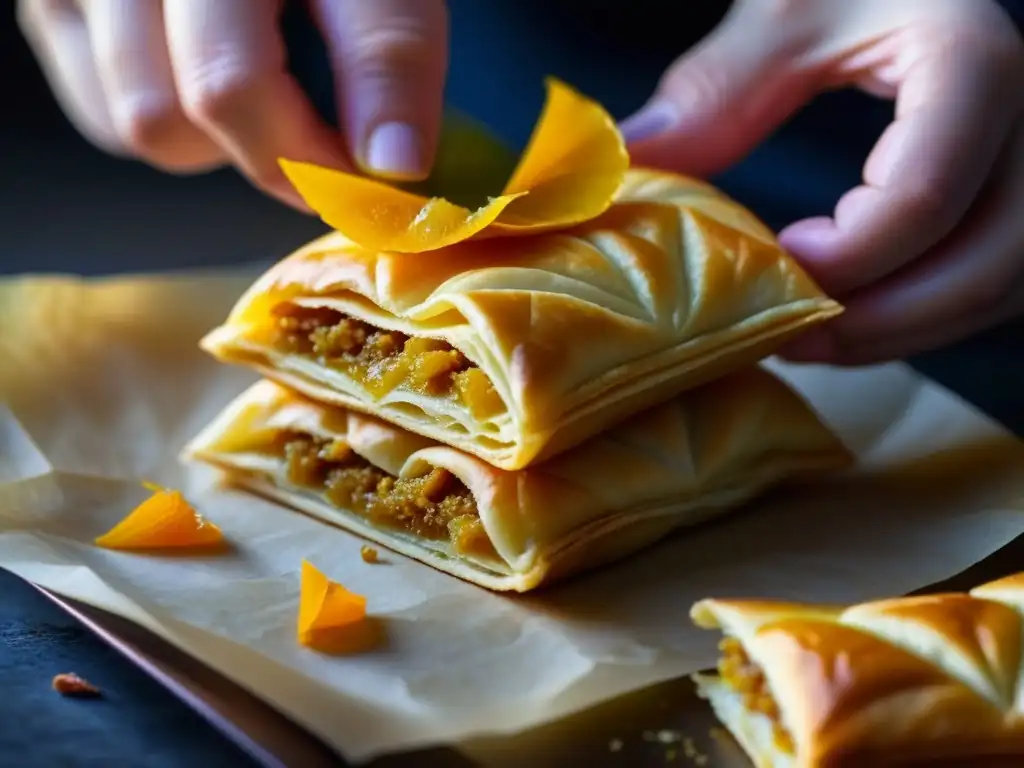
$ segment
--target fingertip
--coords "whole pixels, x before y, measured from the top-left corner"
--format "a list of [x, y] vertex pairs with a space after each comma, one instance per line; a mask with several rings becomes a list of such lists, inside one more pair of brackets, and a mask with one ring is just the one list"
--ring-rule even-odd
[[833, 220], [827, 217], [814, 217], [797, 222], [783, 229], [778, 238], [780, 245], [795, 256], [817, 258], [832, 251], [838, 232], [837, 228]]
[[671, 129], [678, 121], [679, 117], [677, 109], [669, 102], [660, 99], [651, 102], [630, 116], [619, 123], [619, 130], [628, 144], [636, 144], [656, 137]]
[[834, 295], [845, 292], [858, 283], [858, 259], [849, 257], [849, 241], [833, 219], [825, 217], [816, 217], [792, 224], [778, 235], [779, 244], [801, 264], [820, 284], [823, 289]]
[[427, 178], [432, 168], [441, 126], [448, 57], [448, 17], [444, 0], [376, 0], [372, 2], [317, 0], [313, 6], [331, 58], [336, 81], [340, 119], [348, 149], [361, 172], [390, 181], [415, 181]]

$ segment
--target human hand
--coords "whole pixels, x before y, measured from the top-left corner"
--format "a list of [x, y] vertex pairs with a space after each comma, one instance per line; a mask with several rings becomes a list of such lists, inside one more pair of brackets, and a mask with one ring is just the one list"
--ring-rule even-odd
[[361, 170], [381, 177], [405, 180], [424, 179], [429, 173], [439, 133], [447, 58], [447, 15], [444, 0], [310, 0], [310, 8], [324, 38], [334, 71], [341, 135], [325, 124], [286, 68], [286, 51], [277, 26], [282, 3], [274, 0], [18, 0], [19, 23], [61, 105], [77, 128], [93, 143], [113, 153], [137, 158], [165, 170], [180, 173], [199, 172], [232, 162], [258, 187], [297, 208], [306, 208], [277, 165], [280, 156], [351, 171], [351, 158]]
[[736, 162], [818, 92], [851, 85], [896, 102], [896, 118], [879, 139], [863, 168], [863, 184], [843, 195], [831, 216], [795, 222], [780, 234], [780, 241], [847, 310], [841, 317], [795, 341], [784, 353], [793, 360], [854, 364], [890, 360], [948, 344], [1024, 312], [1024, 44], [1007, 14], [992, 0], [738, 0], [717, 30], [669, 69], [649, 104], [622, 125], [635, 163], [710, 176]]

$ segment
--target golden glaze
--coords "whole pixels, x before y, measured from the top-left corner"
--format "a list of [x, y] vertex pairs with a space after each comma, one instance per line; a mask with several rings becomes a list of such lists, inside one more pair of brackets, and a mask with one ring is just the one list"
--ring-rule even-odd
[[693, 607], [694, 622], [706, 628], [718, 627], [742, 642], [745, 652], [763, 671], [782, 718], [797, 747], [795, 766], [853, 766], [934, 758], [985, 759], [990, 755], [1016, 755], [1024, 766], [1024, 711], [1021, 707], [1022, 628], [1024, 600], [1024, 578], [1017, 574], [963, 593], [898, 598], [853, 605], [841, 611], [817, 606], [760, 601], [703, 600]]
[[853, 623], [859, 618], [865, 619], [864, 624], [870, 629], [874, 619], [881, 619], [888, 628], [890, 636], [900, 635], [917, 645], [919, 654], [930, 644], [936, 654], [949, 654], [958, 656], [965, 666], [962, 677], [981, 691], [987, 682], [993, 687], [988, 696], [1004, 707], [1012, 705], [1017, 672], [1021, 664], [1022, 636], [1022, 619], [1013, 608], [994, 601], [982, 599], [965, 594], [946, 594], [903, 598], [855, 607], [846, 612], [844, 620]]
[[[840, 312], [756, 218], [713, 188], [679, 176], [638, 170], [629, 173], [618, 203], [598, 218], [564, 232], [531, 237], [465, 242], [423, 255], [368, 251], [335, 232], [307, 245], [263, 275], [239, 301], [225, 324], [207, 336], [203, 347], [222, 360], [249, 365], [311, 397], [377, 415], [404, 428], [472, 453], [503, 469], [518, 469], [572, 447], [619, 421], [690, 388], [761, 359], [797, 333]], [[415, 412], [394, 397], [376, 399], [356, 384], [344, 386], [313, 366], [299, 369], [295, 360], [270, 348], [260, 339], [275, 306], [292, 301], [332, 308], [385, 329], [439, 338], [454, 346], [487, 375], [509, 410], [481, 419], [446, 404], [418, 401]]]

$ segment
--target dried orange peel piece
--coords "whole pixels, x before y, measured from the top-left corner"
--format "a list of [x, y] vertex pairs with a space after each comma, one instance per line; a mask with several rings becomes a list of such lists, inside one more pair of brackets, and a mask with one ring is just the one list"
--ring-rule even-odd
[[609, 208], [628, 168], [630, 158], [614, 121], [602, 106], [555, 79], [547, 79], [547, 102], [526, 150], [504, 191], [475, 212], [440, 198], [423, 197], [374, 180], [305, 163], [281, 160], [281, 168], [306, 202], [328, 224], [349, 239], [370, 250], [407, 253], [431, 251], [472, 238], [516, 236], [558, 230], [595, 218]]
[[117, 550], [144, 550], [210, 548], [218, 548], [225, 544], [223, 533], [218, 527], [198, 513], [179, 491], [167, 489], [145, 482], [143, 486], [153, 492], [152, 496], [143, 502], [111, 530], [93, 541], [98, 547]]
[[364, 649], [371, 640], [372, 628], [367, 616], [367, 599], [346, 589], [340, 584], [331, 580], [308, 561], [302, 560], [300, 599], [297, 627], [297, 637], [300, 644], [312, 649], [328, 653], [351, 652]]

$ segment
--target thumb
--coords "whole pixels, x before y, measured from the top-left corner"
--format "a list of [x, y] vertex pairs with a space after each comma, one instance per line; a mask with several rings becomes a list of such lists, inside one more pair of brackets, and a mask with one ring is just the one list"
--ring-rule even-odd
[[729, 15], [723, 23], [693, 49], [675, 61], [664, 74], [653, 98], [639, 111], [621, 123], [621, 129], [629, 145], [631, 160], [636, 165], [654, 167], [705, 177], [719, 172], [739, 161], [813, 95], [812, 71], [799, 65], [804, 42], [785, 32], [783, 24], [772, 24], [743, 10]]
[[352, 156], [363, 171], [373, 175], [401, 181], [419, 180], [429, 176], [439, 137], [448, 51], [447, 9], [443, 0], [315, 0], [313, 8], [331, 60], [340, 122]]

